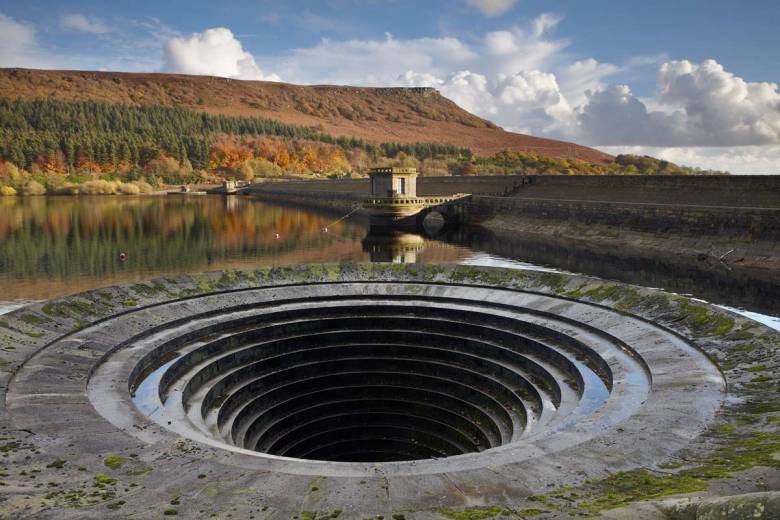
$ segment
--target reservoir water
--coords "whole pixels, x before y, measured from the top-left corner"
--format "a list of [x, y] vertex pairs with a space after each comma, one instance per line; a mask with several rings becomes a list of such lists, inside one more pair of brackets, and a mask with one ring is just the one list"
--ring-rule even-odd
[[47, 299], [97, 288], [166, 276], [230, 268], [249, 268], [314, 262], [381, 261], [471, 264], [575, 272], [688, 294], [748, 313], [751, 317], [780, 329], [774, 300], [763, 293], [760, 281], [730, 280], [728, 274], [696, 273], [660, 262], [646, 263], [591, 251], [580, 251], [560, 241], [530, 242], [519, 236], [516, 241], [495, 240], [488, 231], [467, 231], [431, 236], [405, 234], [389, 237], [369, 234], [366, 221], [358, 216], [335, 222], [343, 215], [318, 213], [311, 210], [273, 205], [245, 197], [152, 197], [88, 196], [80, 197], [0, 197], [0, 314], [31, 301]]

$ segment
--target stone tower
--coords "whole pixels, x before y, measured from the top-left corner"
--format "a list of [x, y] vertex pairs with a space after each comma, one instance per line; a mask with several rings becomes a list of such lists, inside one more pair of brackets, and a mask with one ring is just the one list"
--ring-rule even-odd
[[417, 198], [416, 190], [417, 172], [416, 168], [381, 167], [383, 168], [372, 168], [369, 173], [371, 180], [371, 193], [372, 197], [392, 198]]

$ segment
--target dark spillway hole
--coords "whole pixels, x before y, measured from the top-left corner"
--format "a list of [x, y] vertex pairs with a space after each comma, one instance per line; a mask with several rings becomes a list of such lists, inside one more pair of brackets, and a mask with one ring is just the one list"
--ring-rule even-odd
[[[530, 384], [525, 378], [525, 363], [514, 363], [495, 355], [491, 358], [435, 345], [431, 337], [402, 329], [377, 335], [362, 330], [355, 334], [341, 334], [335, 344], [331, 334], [314, 334], [298, 338], [290, 344], [285, 337], [277, 337], [274, 343], [255, 348], [257, 352], [243, 356], [239, 364], [232, 358], [221, 359], [202, 368], [206, 372], [232, 369], [231, 373], [221, 377], [229, 383], [218, 387], [228, 396], [211, 400], [204, 411], [216, 413], [220, 425], [228, 429], [231, 442], [240, 447], [278, 456], [344, 462], [381, 462], [441, 458], [482, 451], [510, 441], [525, 424], [528, 407], [537, 407], [536, 402], [520, 395], [527, 395]], [[400, 336], [426, 341], [398, 344], [387, 340]], [[276, 341], [285, 344], [280, 353]]]
[[[436, 459], [483, 451], [519, 440], [530, 423], [547, 421], [561, 407], [570, 412], [584, 396], [582, 371], [605, 362], [585, 344], [530, 322], [493, 315], [489, 308], [453, 309], [445, 305], [406, 306], [391, 299], [380, 305], [355, 306], [339, 301], [316, 307], [271, 309], [243, 318], [188, 331], [157, 348], [157, 354], [150, 352], [144, 362], [161, 368], [154, 390], [166, 408], [172, 400], [181, 403], [200, 430], [224, 443], [265, 454], [304, 459], [347, 462], [380, 462]], [[138, 384], [140, 377], [131, 379], [131, 389]], [[164, 356], [175, 348], [178, 356]]]

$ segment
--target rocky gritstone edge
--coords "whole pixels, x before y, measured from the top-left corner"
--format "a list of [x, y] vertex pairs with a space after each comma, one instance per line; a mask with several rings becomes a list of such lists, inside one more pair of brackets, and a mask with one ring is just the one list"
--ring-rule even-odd
[[208, 273], [98, 290], [21, 309], [0, 320], [3, 390], [0, 507], [3, 516], [116, 517], [169, 515], [301, 518], [431, 517], [480, 518], [542, 514], [552, 517], [591, 514], [638, 500], [700, 490], [758, 466], [778, 471], [778, 334], [757, 323], [681, 296], [579, 276], [463, 266], [340, 264]]

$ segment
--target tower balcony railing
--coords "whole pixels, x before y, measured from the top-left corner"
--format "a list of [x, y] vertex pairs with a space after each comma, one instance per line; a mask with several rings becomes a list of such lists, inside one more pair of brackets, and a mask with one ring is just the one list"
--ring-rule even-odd
[[381, 197], [373, 196], [363, 200], [364, 206], [429, 206], [447, 203], [469, 195], [460, 193], [447, 196], [415, 197], [405, 197], [401, 196], [389, 197]]

